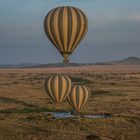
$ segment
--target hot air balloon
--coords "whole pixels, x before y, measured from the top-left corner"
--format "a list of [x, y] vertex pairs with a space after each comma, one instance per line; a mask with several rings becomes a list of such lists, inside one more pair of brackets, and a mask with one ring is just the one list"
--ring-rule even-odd
[[78, 115], [79, 113], [85, 104], [89, 97], [90, 93], [89, 89], [85, 86], [83, 85], [74, 85], [71, 90], [68, 96], [68, 100], [69, 102], [76, 111]]
[[48, 77], [45, 81], [45, 86], [44, 84], [46, 92], [52, 100], [56, 103], [56, 107], [59, 108], [60, 108], [61, 103], [65, 100], [69, 93], [71, 88], [72, 83], [71, 82], [70, 78], [68, 76], [64, 75], [56, 74], [51, 75], [49, 78]]
[[45, 18], [44, 22], [44, 26], [45, 32], [47, 36], [61, 54], [63, 56], [64, 60], [63, 62], [65, 63], [69, 62], [68, 58], [72, 53], [80, 42], [83, 39], [87, 32], [88, 28], [88, 21], [86, 16], [84, 13], [84, 12], [77, 8], [69, 6], [64, 6], [62, 7], [58, 7], [53, 9], [49, 12]]

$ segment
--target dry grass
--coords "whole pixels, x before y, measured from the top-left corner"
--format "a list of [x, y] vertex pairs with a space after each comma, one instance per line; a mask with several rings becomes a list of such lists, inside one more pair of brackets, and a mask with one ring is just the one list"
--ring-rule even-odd
[[[132, 66], [124, 65], [118, 66], [109, 65], [105, 66], [90, 66], [62, 68], [22, 69], [1, 69], [0, 72], [0, 140], [58, 140], [71, 140], [71, 139], [75, 140], [79, 139], [84, 140], [126, 140], [138, 140], [140, 136], [139, 129], [140, 131], [140, 66]], [[91, 97], [89, 101], [83, 109], [82, 113], [88, 114], [101, 113], [109, 113], [113, 116], [109, 118], [95, 119], [88, 119], [84, 118], [78, 119], [55, 119], [50, 115], [46, 116], [44, 112], [51, 111], [56, 111], [52, 102], [45, 92], [43, 87], [44, 79], [52, 73], [63, 73], [68, 74], [71, 78], [73, 82], [82, 84], [86, 84], [91, 90]], [[66, 111], [70, 109], [70, 106], [65, 102], [61, 111], [65, 110]]]

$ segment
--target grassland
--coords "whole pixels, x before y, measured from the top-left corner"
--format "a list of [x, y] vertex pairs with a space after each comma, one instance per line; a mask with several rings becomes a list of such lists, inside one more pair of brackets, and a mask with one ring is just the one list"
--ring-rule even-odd
[[[140, 66], [136, 65], [107, 65], [105, 66], [84, 66], [80, 67], [58, 68], [53, 68], [17, 69], [0, 69], [0, 140], [75, 140], [79, 139], [84, 140], [138, 140], [140, 137]], [[57, 111], [52, 103], [51, 99], [47, 95], [44, 90], [44, 79], [48, 77], [52, 73], [64, 73], [70, 76], [74, 83], [84, 84], [88, 86], [91, 90], [91, 95], [90, 99], [84, 108], [83, 107], [82, 113], [87, 114], [91, 114], [106, 113], [112, 116], [109, 118], [92, 119], [82, 118], [75, 118], [55, 119], [51, 114], [46, 116], [45, 112], [52, 111]], [[60, 111], [67, 111], [72, 108], [65, 101]]]

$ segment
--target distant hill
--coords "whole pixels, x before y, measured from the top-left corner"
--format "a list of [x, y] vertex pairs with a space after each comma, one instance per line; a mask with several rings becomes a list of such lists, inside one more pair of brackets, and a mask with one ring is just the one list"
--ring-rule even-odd
[[[86, 65], [87, 64], [77, 63], [52, 63], [48, 64], [43, 64], [36, 66], [38, 67], [42, 67], [40, 68], [47, 67], [65, 67], [78, 66]], [[34, 67], [36, 67], [35, 65]]]
[[129, 57], [127, 58], [122, 60], [114, 61], [107, 62], [93, 63], [70, 63], [66, 64], [62, 63], [56, 63], [44, 64], [28, 63], [23, 63], [12, 65], [4, 64], [0, 64], [0, 68], [42, 68], [57, 67], [69, 67], [73, 66], [71, 67], [79, 66], [94, 65], [140, 65], [140, 58], [136, 57]]
[[122, 60], [111, 62], [108, 63], [110, 64], [116, 64], [129, 65], [140, 65], [140, 58], [136, 57], [129, 57], [127, 58]]
[[17, 64], [0, 64], [0, 68], [21, 68], [28, 67], [39, 66], [41, 64], [31, 63], [21, 63]]
[[43, 64], [29, 63], [21, 63], [19, 64], [14, 64], [16, 65], [8, 64], [0, 64], [0, 68], [38, 68], [53, 67], [64, 67], [77, 66], [88, 65], [88, 64], [74, 63], [66, 63], [68, 64], [61, 63], [57, 63]]
[[22, 67], [26, 67], [37, 66], [41, 64], [33, 63], [20, 63], [15, 66]]

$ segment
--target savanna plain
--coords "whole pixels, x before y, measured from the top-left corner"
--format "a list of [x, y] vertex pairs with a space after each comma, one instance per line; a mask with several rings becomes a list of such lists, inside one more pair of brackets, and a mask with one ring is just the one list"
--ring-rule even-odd
[[[140, 65], [96, 65], [92, 66], [85, 66], [54, 68], [36, 68], [14, 69], [0, 69], [0, 140], [139, 140], [140, 136]], [[54, 111], [58, 111], [62, 112], [71, 110], [71, 107], [66, 100], [62, 105], [62, 108], [59, 110], [55, 109], [55, 107], [52, 101], [45, 92], [44, 87], [44, 81], [51, 73], [60, 73], [67, 74], [75, 84], [83, 84], [89, 87], [91, 91], [90, 99], [89, 100], [84, 107], [81, 113], [84, 114], [106, 114], [110, 117], [106, 118], [65, 118], [58, 119], [53, 116], [54, 115], [48, 114], [46, 116], [46, 112]]]

